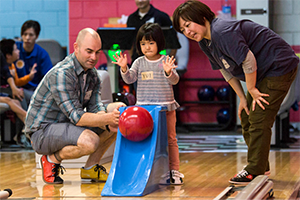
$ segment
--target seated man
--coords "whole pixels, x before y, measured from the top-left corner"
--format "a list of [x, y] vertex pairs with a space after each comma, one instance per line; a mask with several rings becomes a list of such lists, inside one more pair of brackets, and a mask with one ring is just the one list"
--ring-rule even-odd
[[106, 181], [107, 175], [105, 168], [99, 165], [100, 160], [111, 144], [115, 141], [119, 118], [120, 113], [118, 109], [126, 104], [118, 102], [109, 104], [105, 107], [101, 101], [100, 90], [100, 80], [95, 66], [99, 58], [101, 46], [101, 39], [97, 32], [90, 28], [87, 28], [80, 31], [74, 44], [74, 52], [68, 56], [61, 62], [52, 68], [38, 86], [30, 103], [25, 124], [25, 132], [31, 139], [33, 149], [39, 154], [42, 154], [41, 160], [41, 164], [43, 172], [43, 178], [46, 183], [64, 183], [59, 174], [61, 161], [65, 159], [73, 159], [81, 157], [85, 155], [90, 155], [85, 165], [81, 170], [81, 178], [86, 179], [92, 179], [98, 181]]
[[29, 20], [23, 23], [21, 28], [21, 32], [22, 42], [17, 41], [16, 44], [20, 52], [20, 58], [15, 63], [17, 69], [17, 73], [20, 78], [29, 74], [34, 65], [36, 65], [35, 69], [36, 72], [32, 80], [31, 80], [26, 84], [21, 87], [24, 88], [24, 95], [27, 105], [22, 105], [27, 111], [27, 106], [33, 93], [37, 86], [44, 76], [52, 67], [52, 63], [49, 55], [46, 50], [45, 50], [36, 43], [36, 39], [37, 41], [40, 31], [40, 26], [39, 22], [33, 20]]

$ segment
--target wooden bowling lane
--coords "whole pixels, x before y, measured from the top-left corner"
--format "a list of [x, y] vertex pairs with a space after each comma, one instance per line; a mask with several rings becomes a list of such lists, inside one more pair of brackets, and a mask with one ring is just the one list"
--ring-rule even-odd
[[[66, 182], [62, 185], [50, 185], [43, 182], [41, 175], [41, 170], [35, 168], [35, 161], [34, 152], [0, 152], [0, 189], [10, 188], [13, 192], [11, 199], [39, 199], [43, 200], [72, 199], [88, 199], [125, 200], [134, 198], [130, 197], [101, 197], [100, 195], [105, 183], [100, 183], [82, 182], [80, 179], [80, 173], [79, 169], [68, 169], [62, 177]], [[143, 197], [136, 197], [133, 199], [153, 200], [158, 199], [183, 199], [187, 200], [202, 199], [213, 199], [228, 186], [228, 179], [244, 167], [246, 163], [246, 152], [223, 153], [210, 153], [199, 152], [195, 153], [180, 153], [181, 165], [180, 171], [185, 175], [185, 184], [181, 186], [162, 186], [156, 191]], [[270, 178], [274, 183], [274, 199], [288, 199], [293, 192], [293, 188], [296, 186], [300, 179], [300, 152], [297, 151], [293, 152], [270, 151], [271, 174]], [[109, 170], [111, 163], [103, 165]]]

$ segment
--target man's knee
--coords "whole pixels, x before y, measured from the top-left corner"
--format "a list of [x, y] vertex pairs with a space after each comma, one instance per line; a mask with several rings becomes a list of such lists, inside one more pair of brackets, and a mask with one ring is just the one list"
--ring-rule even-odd
[[79, 137], [77, 143], [78, 147], [81, 147], [90, 153], [92, 153], [96, 150], [99, 145], [99, 136], [95, 133], [92, 131], [88, 129], [85, 129]]

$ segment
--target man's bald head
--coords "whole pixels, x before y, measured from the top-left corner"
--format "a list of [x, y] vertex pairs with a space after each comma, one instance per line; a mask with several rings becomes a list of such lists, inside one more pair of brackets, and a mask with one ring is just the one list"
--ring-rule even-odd
[[82, 66], [84, 70], [91, 69], [97, 64], [100, 55], [101, 45], [101, 40], [99, 34], [94, 30], [90, 28], [85, 28], [80, 31], [77, 36], [76, 41], [74, 44], [74, 52], [77, 59], [80, 63]]
[[90, 28], [85, 28], [83, 29], [79, 32], [77, 36], [76, 41], [77, 44], [81, 44], [83, 40], [84, 40], [87, 35], [92, 37], [97, 40], [100, 40], [101, 43], [101, 40], [99, 35], [94, 29]]

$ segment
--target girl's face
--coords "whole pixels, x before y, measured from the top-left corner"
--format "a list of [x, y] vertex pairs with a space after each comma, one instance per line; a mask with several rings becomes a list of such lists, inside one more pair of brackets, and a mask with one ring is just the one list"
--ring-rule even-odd
[[[211, 40], [210, 39], [210, 27], [209, 25], [203, 26], [191, 21], [186, 21], [181, 18], [179, 20], [180, 29], [185, 36], [190, 39], [199, 42], [204, 38]], [[209, 24], [207, 20], [206, 19], [206, 24]]]
[[157, 44], [155, 41], [151, 40], [146, 40], [144, 36], [143, 38], [140, 42], [141, 49], [142, 53], [146, 56], [147, 59], [152, 60], [156, 60], [160, 58], [160, 55], [158, 51]]

